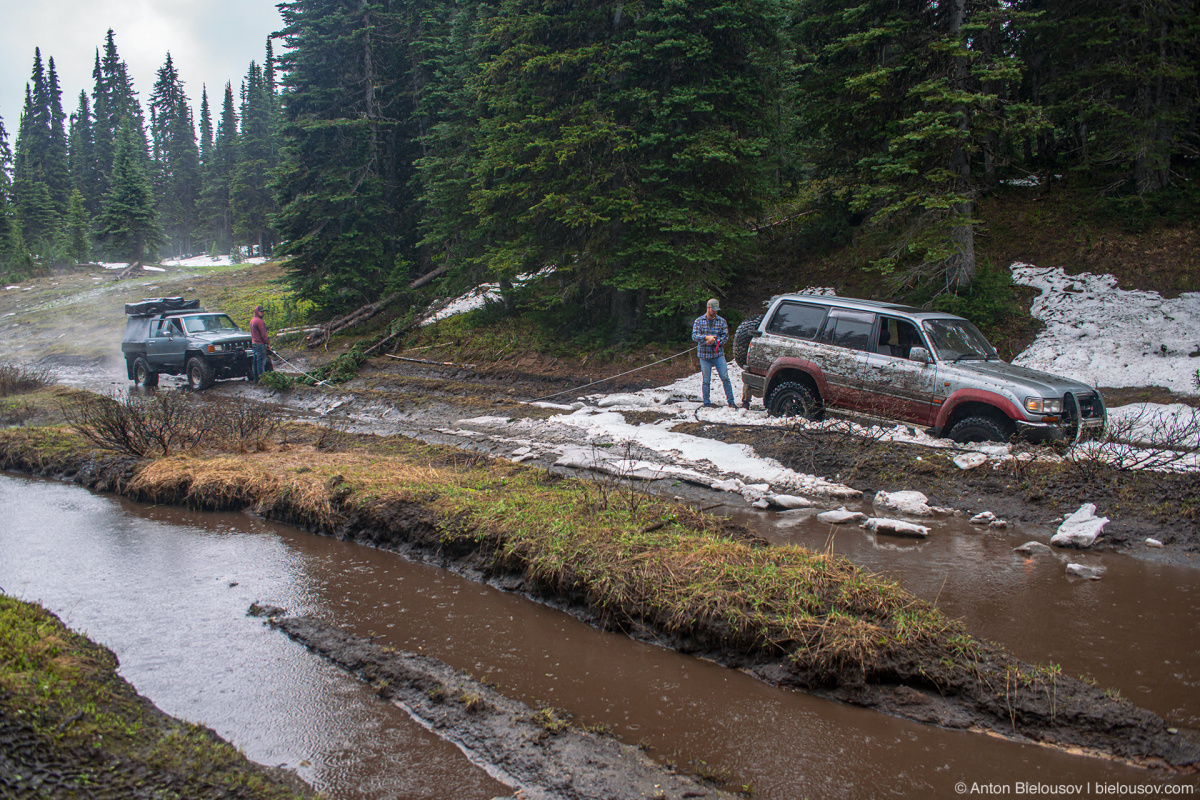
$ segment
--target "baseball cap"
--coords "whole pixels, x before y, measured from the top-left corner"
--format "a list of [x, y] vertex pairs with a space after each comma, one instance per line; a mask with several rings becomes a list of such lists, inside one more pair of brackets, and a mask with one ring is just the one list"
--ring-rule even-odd
[[712, 298], [707, 301], [707, 307], [710, 307], [719, 312], [720, 308], [718, 299]]

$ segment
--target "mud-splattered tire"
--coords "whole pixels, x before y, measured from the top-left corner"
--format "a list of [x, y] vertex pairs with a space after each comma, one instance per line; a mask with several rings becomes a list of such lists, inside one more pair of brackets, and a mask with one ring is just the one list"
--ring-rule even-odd
[[212, 369], [203, 358], [195, 357], [187, 361], [186, 370], [187, 383], [190, 390], [197, 391], [209, 388], [215, 381]]
[[140, 385], [149, 388], [157, 387], [159, 380], [159, 374], [151, 370], [148, 364], [144, 358], [139, 357], [135, 361], [133, 367], [133, 377], [135, 385]]
[[1007, 420], [1001, 421], [996, 418], [981, 415], [964, 418], [951, 427], [948, 434], [948, 438], [960, 443], [992, 441], [999, 442], [1006, 442], [1010, 440], [1015, 432], [1015, 427], [1011, 421]]
[[771, 392], [766, 404], [769, 416], [779, 417], [802, 416], [809, 418], [815, 418], [819, 413], [820, 405], [810, 388], [798, 382], [785, 382], [776, 386]]
[[750, 342], [757, 333], [757, 329], [762, 319], [762, 314], [745, 319], [736, 329], [733, 339], [733, 355], [735, 363], [744, 370], [747, 364], [748, 349]]

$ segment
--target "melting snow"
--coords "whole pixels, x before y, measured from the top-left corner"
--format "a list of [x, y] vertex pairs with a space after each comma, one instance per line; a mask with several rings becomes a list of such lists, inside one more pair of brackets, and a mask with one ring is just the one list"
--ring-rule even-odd
[[1015, 359], [1014, 363], [1080, 380], [1089, 384], [1116, 387], [1162, 386], [1182, 394], [1197, 394], [1194, 378], [1200, 363], [1189, 354], [1200, 352], [1200, 293], [1185, 293], [1174, 299], [1165, 299], [1157, 292], [1120, 290], [1114, 276], [1085, 273], [1068, 277], [1061, 268], [1042, 268], [1020, 263], [1012, 265], [1013, 282], [1042, 290], [1030, 312], [1046, 325], [1033, 344]]

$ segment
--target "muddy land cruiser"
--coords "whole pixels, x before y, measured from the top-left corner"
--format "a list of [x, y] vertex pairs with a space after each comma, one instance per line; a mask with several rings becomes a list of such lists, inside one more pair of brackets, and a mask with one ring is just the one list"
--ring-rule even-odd
[[194, 390], [206, 389], [218, 379], [251, 377], [253, 361], [249, 332], [243, 330], [226, 314], [201, 310], [199, 300], [173, 297], [147, 299], [126, 305], [127, 325], [122, 345], [129, 379], [140, 385], [151, 387], [158, 385], [159, 374], [186, 375], [188, 386]]
[[776, 416], [799, 415], [818, 417], [827, 406], [928, 427], [932, 434], [960, 441], [1006, 441], [1019, 434], [1031, 439], [1059, 439], [1100, 434], [1105, 424], [1106, 410], [1099, 392], [1086, 384], [1004, 362], [976, 327], [962, 317], [892, 304], [835, 297], [797, 294], [773, 297], [765, 314], [742, 322], [734, 336], [734, 360], [743, 368], [744, 406], [752, 396], [762, 398], [769, 413]]

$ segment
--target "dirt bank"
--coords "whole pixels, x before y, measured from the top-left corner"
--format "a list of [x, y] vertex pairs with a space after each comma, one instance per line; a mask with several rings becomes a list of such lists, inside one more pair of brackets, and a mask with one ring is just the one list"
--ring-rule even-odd
[[[1200, 744], [1167, 728], [1162, 719], [1097, 686], [1063, 675], [1060, 669], [1021, 662], [991, 643], [979, 641], [897, 586], [868, 577], [842, 558], [791, 547], [766, 547], [745, 530], [678, 507], [639, 507], [643, 515], [613, 530], [600, 523], [593, 538], [555, 521], [567, 503], [578, 503], [583, 495], [552, 495], [559, 512], [547, 512], [536, 492], [571, 483], [551, 474], [445, 452], [440, 463], [426, 456], [417, 472], [409, 462], [347, 454], [335, 459], [314, 450], [300, 450], [294, 436], [286, 454], [259, 458], [175, 458], [146, 463], [93, 458], [39, 445], [36, 432], [0, 433], [0, 467], [72, 477], [91, 487], [118, 491], [139, 501], [218, 509], [253, 508], [267, 517], [430, 561], [556, 605], [592, 623], [751, 672], [766, 681], [945, 727], [980, 730], [1138, 763], [1190, 770], [1200, 763]], [[384, 490], [381, 479], [398, 474], [414, 488], [400, 494]], [[673, 581], [681, 587], [712, 586], [710, 594], [673, 596]], [[371, 438], [359, 446], [386, 450], [403, 444]], [[543, 527], [550, 540], [528, 539], [525, 524]], [[604, 561], [607, 548], [632, 547], [627, 556]], [[429, 471], [451, 469], [437, 484], [429, 483]]]
[[294, 774], [256, 765], [209, 729], [168, 717], [117, 674], [117, 658], [111, 651], [66, 628], [56, 616], [38, 607], [0, 595], [0, 797], [22, 800], [133, 800], [174, 797], [208, 800], [294, 800], [316, 796]]
[[549, 707], [535, 709], [504, 696], [487, 685], [432, 658], [383, 647], [308, 617], [280, 617], [281, 609], [252, 607], [251, 613], [268, 617], [268, 624], [376, 687], [379, 696], [404, 708], [424, 726], [460, 747], [470, 759], [529, 800], [602, 800], [615, 797], [698, 798], [728, 798], [733, 795], [652, 761], [640, 750], [601, 733], [582, 730], [570, 724], [565, 712]]

